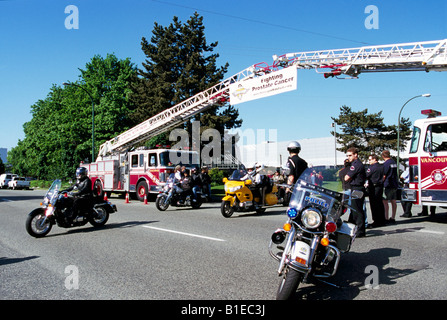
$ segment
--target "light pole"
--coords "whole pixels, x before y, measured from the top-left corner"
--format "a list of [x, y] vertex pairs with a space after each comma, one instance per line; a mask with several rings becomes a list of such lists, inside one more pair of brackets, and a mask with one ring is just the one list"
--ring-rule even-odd
[[85, 92], [87, 93], [91, 100], [92, 104], [92, 160], [91, 162], [93, 163], [95, 159], [95, 144], [94, 135], [95, 131], [94, 124], [94, 102], [93, 98], [90, 93], [90, 92], [81, 86], [77, 84], [69, 82], [64, 82], [63, 85], [66, 86], [70, 85], [75, 86], [81, 89]]
[[400, 125], [401, 113], [403, 109], [411, 100], [421, 97], [429, 97], [432, 95], [428, 93], [429, 94], [424, 94], [415, 96], [406, 101], [402, 107], [401, 108], [398, 115], [398, 119], [397, 136], [397, 172], [399, 175], [399, 171], [400, 147]]

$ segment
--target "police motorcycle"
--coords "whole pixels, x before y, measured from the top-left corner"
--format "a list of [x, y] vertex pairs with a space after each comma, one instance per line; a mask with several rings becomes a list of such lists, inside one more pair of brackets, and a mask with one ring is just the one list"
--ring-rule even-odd
[[63, 228], [68, 228], [82, 226], [88, 222], [95, 227], [99, 227], [105, 225], [109, 218], [109, 214], [116, 212], [117, 210], [116, 206], [108, 201], [105, 201], [97, 197], [93, 198], [92, 206], [86, 211], [79, 212], [70, 219], [66, 218], [66, 212], [72, 209], [76, 191], [68, 192], [61, 189], [61, 180], [55, 180], [48, 190], [41, 203], [41, 207], [37, 208], [30, 212], [26, 220], [26, 229], [29, 234], [34, 237], [39, 238], [46, 236], [55, 224]]
[[265, 175], [263, 175], [265, 180], [262, 182], [262, 186], [257, 188], [254, 184], [256, 174], [262, 174], [262, 170], [253, 170], [252, 172], [248, 172], [245, 166], [241, 165], [238, 169], [234, 170], [232, 174], [229, 178], [223, 178], [223, 182], [225, 183], [225, 195], [222, 200], [221, 205], [221, 213], [224, 217], [228, 218], [232, 216], [234, 212], [246, 212], [255, 211], [258, 213], [264, 213], [267, 207], [276, 205], [280, 202], [277, 197], [278, 187]]
[[286, 223], [272, 234], [269, 249], [270, 255], [279, 262], [278, 273], [281, 279], [277, 293], [276, 300], [286, 300], [292, 297], [300, 283], [305, 283], [317, 280], [330, 284], [322, 279], [331, 277], [336, 274], [342, 253], [349, 251], [354, 241], [357, 230], [357, 225], [342, 221], [340, 217], [348, 210], [354, 210], [350, 206], [351, 199], [361, 198], [363, 194], [361, 191], [347, 191], [340, 193], [311, 183], [312, 170], [306, 168], [294, 186], [287, 212], [288, 219]]
[[157, 196], [156, 202], [155, 203], [158, 210], [163, 211], [167, 210], [170, 205], [176, 207], [191, 207], [194, 209], [198, 209], [202, 204], [202, 194], [201, 190], [197, 191], [197, 196], [195, 197], [192, 191], [184, 191], [181, 187], [181, 182], [177, 180], [171, 175], [167, 180], [166, 184], [162, 188]]

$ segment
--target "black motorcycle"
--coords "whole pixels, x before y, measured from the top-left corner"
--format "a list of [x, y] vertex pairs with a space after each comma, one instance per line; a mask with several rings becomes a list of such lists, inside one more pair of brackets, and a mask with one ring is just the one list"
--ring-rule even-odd
[[85, 225], [88, 222], [96, 227], [105, 225], [109, 218], [109, 214], [117, 211], [116, 206], [107, 201], [102, 200], [98, 198], [94, 198], [92, 205], [87, 211], [78, 213], [70, 219], [66, 218], [68, 210], [72, 210], [74, 199], [71, 193], [61, 190], [61, 180], [55, 180], [47, 192], [42, 203], [40, 208], [35, 209], [29, 213], [26, 222], [26, 229], [29, 234], [34, 237], [39, 238], [46, 236], [51, 230], [53, 225], [56, 224], [60, 227], [64, 228], [68, 228]]
[[282, 278], [277, 293], [277, 300], [289, 299], [296, 291], [300, 283], [307, 283], [313, 280], [319, 280], [326, 283], [323, 279], [334, 276], [338, 269], [341, 253], [349, 251], [356, 235], [357, 226], [351, 223], [342, 221], [340, 217], [346, 212], [354, 209], [349, 205], [352, 199], [361, 198], [364, 194], [360, 191], [346, 191], [342, 193], [311, 184], [311, 170], [307, 169], [302, 174], [293, 189], [287, 212], [288, 219], [284, 226], [273, 233], [269, 247], [270, 256], [279, 261], [278, 273]]
[[169, 178], [165, 186], [163, 187], [158, 195], [155, 203], [158, 210], [163, 211], [167, 210], [170, 205], [176, 207], [191, 207], [194, 209], [198, 209], [202, 204], [202, 192], [198, 190], [196, 198], [191, 190], [185, 191], [180, 187], [180, 183], [176, 183], [173, 179]]

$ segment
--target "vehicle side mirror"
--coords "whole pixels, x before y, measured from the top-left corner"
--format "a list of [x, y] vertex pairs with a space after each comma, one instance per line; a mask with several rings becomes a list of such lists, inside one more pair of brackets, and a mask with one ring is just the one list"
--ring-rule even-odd
[[226, 178], [223, 178], [222, 182], [223, 180], [223, 183], [227, 183], [228, 182], [228, 178], [224, 177]]
[[252, 180], [248, 179], [249, 180], [245, 180], [245, 184], [247, 185], [251, 185], [252, 184]]

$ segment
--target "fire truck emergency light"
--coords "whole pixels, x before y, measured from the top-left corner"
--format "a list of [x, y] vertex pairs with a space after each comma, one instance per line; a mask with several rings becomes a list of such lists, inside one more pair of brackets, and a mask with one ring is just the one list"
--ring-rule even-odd
[[422, 109], [421, 114], [426, 115], [427, 115], [428, 118], [432, 118], [434, 117], [441, 116], [441, 112], [431, 109], [425, 109], [427, 110], [423, 110]]

